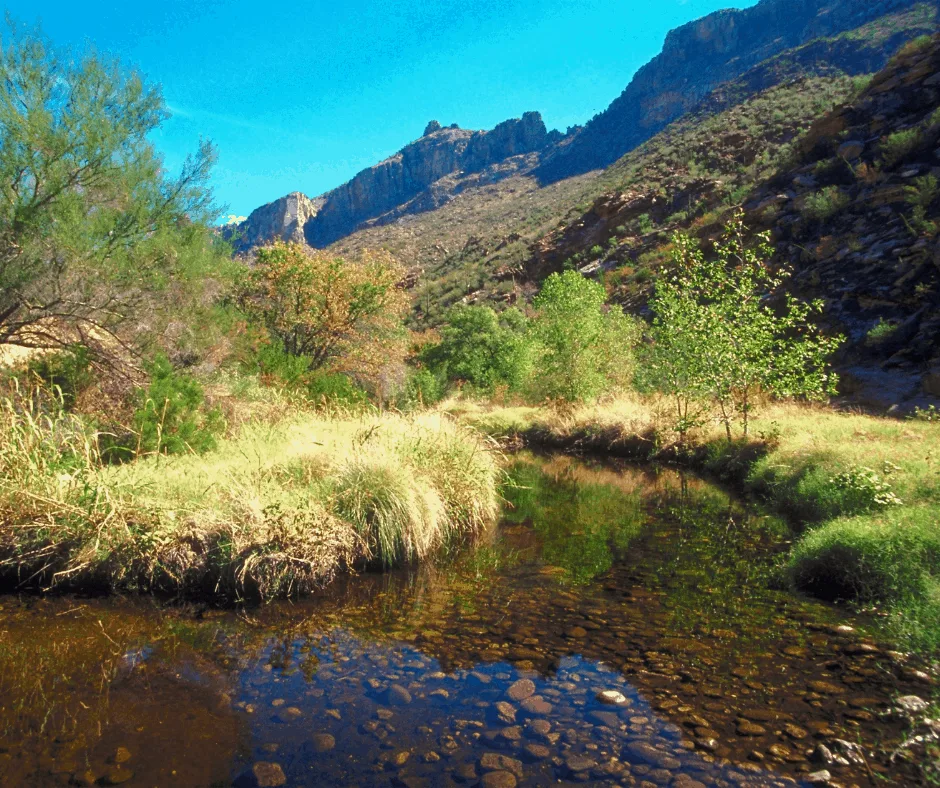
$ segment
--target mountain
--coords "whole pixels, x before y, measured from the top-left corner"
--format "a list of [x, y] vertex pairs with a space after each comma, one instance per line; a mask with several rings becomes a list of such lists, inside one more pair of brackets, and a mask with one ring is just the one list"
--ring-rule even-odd
[[[758, 64], [788, 50], [859, 27], [877, 18], [918, 5], [920, 0], [762, 0], [753, 7], [742, 10], [721, 10], [677, 28], [667, 35], [662, 52], [638, 71], [621, 95], [603, 112], [562, 141], [537, 169], [538, 178], [544, 183], [605, 167], [695, 106], [720, 83], [735, 79]], [[883, 61], [868, 66], [880, 67]]]
[[[878, 408], [925, 406], [940, 397], [940, 35], [911, 40], [874, 79], [819, 78], [780, 85], [720, 114], [692, 113], [617, 162], [604, 176], [609, 188], [584, 212], [536, 240], [516, 275], [519, 280], [536, 282], [567, 265], [603, 279], [613, 299], [642, 315], [655, 277], [668, 256], [671, 234], [679, 229], [697, 236], [706, 247], [718, 238], [730, 209], [743, 204], [750, 228], [770, 231], [777, 263], [794, 271], [788, 291], [807, 299], [823, 299], [826, 327], [848, 337], [835, 362], [842, 379], [841, 392], [855, 402]], [[837, 99], [829, 112], [814, 112], [815, 102], [826, 94]]]
[[388, 222], [404, 214], [435, 209], [469, 186], [498, 180], [514, 172], [531, 169], [538, 161], [529, 154], [536, 154], [558, 140], [561, 134], [547, 130], [539, 112], [527, 112], [519, 119], [507, 120], [489, 131], [472, 131], [459, 128], [456, 124], [445, 128], [436, 121], [429, 122], [422, 136], [389, 158], [357, 174], [352, 180], [313, 200], [298, 192], [256, 209], [245, 220], [230, 231], [236, 250], [242, 252], [275, 238], [286, 240], [304, 240], [311, 246], [324, 247], [363, 226]]

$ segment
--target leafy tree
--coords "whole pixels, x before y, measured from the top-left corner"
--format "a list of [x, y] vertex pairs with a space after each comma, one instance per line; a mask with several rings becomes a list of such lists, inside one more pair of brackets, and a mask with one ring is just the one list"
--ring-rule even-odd
[[215, 155], [210, 143], [202, 143], [176, 178], [168, 178], [148, 136], [168, 116], [158, 86], [145, 84], [141, 76], [93, 53], [79, 57], [55, 53], [39, 33], [22, 33], [12, 23], [0, 47], [0, 343], [36, 347], [57, 347], [78, 341], [99, 349], [114, 348], [117, 328], [148, 305], [148, 295], [194, 273], [202, 274], [223, 258], [208, 225], [214, 213], [206, 183]]
[[404, 354], [402, 321], [409, 304], [407, 294], [398, 285], [405, 272], [386, 251], [366, 251], [358, 261], [350, 262], [329, 253], [310, 249], [299, 244], [278, 243], [258, 250], [255, 265], [247, 271], [239, 289], [239, 302], [248, 315], [265, 326], [271, 338], [290, 356], [304, 359], [308, 371], [339, 372], [375, 376], [391, 360]]
[[798, 396], [820, 400], [835, 392], [837, 378], [827, 370], [826, 360], [842, 341], [842, 337], [825, 337], [809, 318], [822, 310], [822, 301], [806, 303], [786, 294], [777, 308], [767, 298], [780, 289], [788, 274], [784, 271], [773, 272], [767, 262], [772, 252], [767, 234], [759, 234], [752, 249], [745, 242], [745, 229], [740, 211], [731, 219], [713, 257], [707, 258], [693, 239], [680, 234], [674, 235], [673, 269], [659, 279], [650, 306], [654, 314], [652, 346], [646, 354], [641, 376], [650, 385], [673, 398], [676, 404], [677, 428], [681, 435], [700, 422], [709, 403], [717, 408], [730, 440], [734, 421], [740, 422], [743, 434], [747, 436], [750, 416], [761, 393], [785, 397]]
[[569, 270], [554, 274], [547, 278], [534, 302], [535, 312], [529, 333], [533, 344], [533, 387], [535, 395], [567, 401], [578, 401], [592, 398], [628, 381], [632, 374], [632, 349], [637, 337], [636, 325], [626, 317], [619, 306], [605, 307], [606, 292], [601, 284], [587, 279], [577, 272]]
[[442, 328], [440, 342], [424, 347], [419, 359], [433, 372], [445, 380], [468, 384], [478, 391], [492, 393], [497, 386], [504, 385], [514, 390], [523, 383], [527, 370], [527, 348], [525, 340], [525, 319], [523, 314], [514, 308], [497, 315], [491, 308], [482, 306], [458, 306], [449, 311], [446, 324]]

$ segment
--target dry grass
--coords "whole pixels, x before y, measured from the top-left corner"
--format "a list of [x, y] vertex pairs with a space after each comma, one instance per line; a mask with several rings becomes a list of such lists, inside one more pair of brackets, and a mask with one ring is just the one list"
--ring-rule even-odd
[[3, 433], [0, 443], [0, 570], [9, 584], [116, 588], [223, 595], [281, 596], [304, 592], [329, 582], [335, 573], [365, 560], [390, 564], [426, 558], [440, 548], [471, 539], [493, 520], [497, 511], [498, 460], [481, 436], [439, 413], [414, 416], [296, 413], [279, 421], [248, 421], [207, 455], [152, 456], [121, 466], [100, 466], [93, 437], [80, 422], [31, 397], [7, 398], [0, 405]]

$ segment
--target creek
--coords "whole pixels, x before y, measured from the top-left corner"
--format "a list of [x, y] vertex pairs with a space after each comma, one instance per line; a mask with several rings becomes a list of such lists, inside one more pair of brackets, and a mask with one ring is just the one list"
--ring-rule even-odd
[[669, 470], [551, 456], [520, 455], [509, 470], [504, 517], [478, 544], [434, 565], [344, 577], [313, 598], [229, 610], [166, 603], [149, 598], [0, 597], [0, 781], [1, 785], [256, 786], [402, 786], [590, 784], [658, 787], [811, 785], [825, 769], [835, 785], [913, 785], [920, 778], [913, 762], [888, 756], [905, 735], [905, 722], [889, 712], [899, 695], [930, 696], [930, 680], [913, 659], [892, 651], [876, 620], [793, 594], [779, 582], [778, 566], [792, 536], [786, 526], [704, 481]]

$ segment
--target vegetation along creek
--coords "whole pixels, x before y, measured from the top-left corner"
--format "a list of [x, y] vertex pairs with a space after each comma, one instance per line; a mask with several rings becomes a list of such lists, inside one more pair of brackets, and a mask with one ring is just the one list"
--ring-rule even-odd
[[565, 1], [300, 3], [284, 26], [264, 4], [165, 0], [149, 4], [7, 0], [0, 38], [0, 788], [128, 785], [134, 788], [364, 786], [504, 788], [584, 784], [638, 788], [868, 788], [940, 785], [940, 0], [670, 0], [571, 4]]
[[512, 463], [505, 491], [507, 501], [500, 523], [455, 560], [387, 573], [362, 572], [302, 601], [235, 610], [164, 606], [153, 600], [2, 597], [0, 774], [5, 784], [308, 785], [539, 785], [559, 780], [607, 785], [767, 786], [811, 784], [824, 767], [843, 785], [903, 784], [918, 778], [918, 767], [900, 745], [910, 731], [910, 704], [930, 690], [919, 664], [884, 646], [876, 621], [774, 588], [777, 559], [787, 540], [787, 525], [742, 504], [722, 489], [677, 471], [565, 457], [519, 455]]

